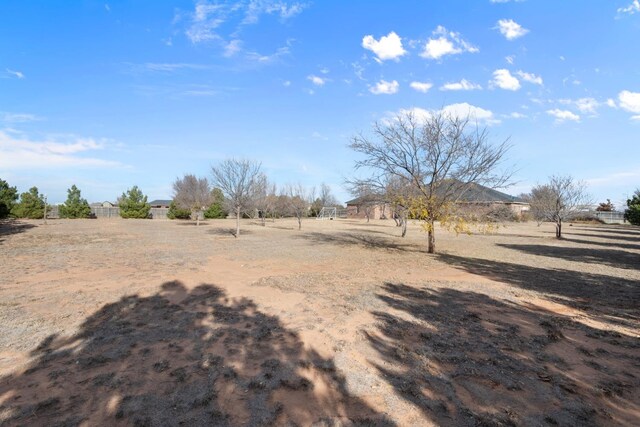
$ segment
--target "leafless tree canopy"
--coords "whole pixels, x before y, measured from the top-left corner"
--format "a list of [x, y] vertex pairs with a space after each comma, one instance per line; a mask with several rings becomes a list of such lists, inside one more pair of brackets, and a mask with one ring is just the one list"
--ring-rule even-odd
[[591, 202], [587, 193], [585, 183], [580, 181], [576, 181], [570, 176], [560, 176], [554, 175], [549, 178], [549, 182], [543, 185], [539, 185], [533, 188], [528, 198], [531, 206], [531, 210], [535, 218], [541, 221], [551, 221], [556, 223], [556, 236], [559, 240], [562, 236], [562, 223], [574, 217], [581, 212], [586, 210]]
[[382, 186], [391, 179], [396, 179], [401, 187], [409, 186], [413, 202], [419, 202], [421, 209], [421, 217], [425, 222], [429, 237], [429, 252], [435, 253], [434, 222], [445, 220], [451, 206], [464, 195], [475, 183], [492, 188], [501, 188], [509, 184], [512, 172], [499, 170], [509, 146], [507, 140], [495, 146], [489, 143], [487, 129], [470, 125], [470, 119], [436, 113], [423, 120], [410, 113], [401, 113], [389, 122], [375, 123], [371, 137], [362, 134], [353, 138], [350, 147], [364, 157], [356, 162], [356, 169], [370, 172], [371, 176], [353, 182], [360, 181]]
[[206, 178], [197, 178], [195, 175], [187, 174], [181, 179], [177, 179], [173, 184], [174, 196], [173, 194], [174, 202], [181, 208], [191, 210], [192, 214], [196, 216], [197, 226], [199, 223], [199, 213], [212, 203], [212, 195], [209, 183]]
[[297, 218], [300, 231], [302, 223], [302, 218], [306, 217], [310, 206], [314, 198], [315, 189], [308, 190], [300, 184], [295, 185], [289, 185], [285, 187], [285, 193], [287, 200], [289, 213]]
[[260, 163], [244, 159], [227, 159], [212, 167], [212, 172], [213, 184], [222, 190], [229, 207], [236, 215], [236, 232], [235, 236], [238, 237], [240, 232], [239, 222], [242, 212], [252, 205], [259, 179], [261, 175], [260, 171], [261, 167]]

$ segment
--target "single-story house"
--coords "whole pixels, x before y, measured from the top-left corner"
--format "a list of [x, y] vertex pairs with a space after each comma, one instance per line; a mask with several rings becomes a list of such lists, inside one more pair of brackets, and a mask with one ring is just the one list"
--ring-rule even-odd
[[153, 208], [166, 208], [168, 209], [172, 201], [173, 200], [166, 200], [158, 199], [150, 202], [149, 203], [152, 209]]
[[[466, 208], [480, 211], [505, 206], [509, 208], [516, 216], [521, 216], [526, 212], [530, 210], [530, 204], [519, 198], [478, 184], [471, 184], [469, 188], [458, 198], [457, 203]], [[366, 218], [368, 213], [370, 219], [389, 219], [393, 218], [393, 208], [391, 204], [377, 196], [378, 197], [360, 197], [347, 202], [347, 218]]]

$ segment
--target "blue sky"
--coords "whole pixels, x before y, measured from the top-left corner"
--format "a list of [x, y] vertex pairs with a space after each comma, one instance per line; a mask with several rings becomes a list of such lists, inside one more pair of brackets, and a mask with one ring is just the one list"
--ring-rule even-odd
[[299, 182], [308, 186], [328, 183], [342, 202], [350, 197], [342, 187], [343, 178], [351, 174], [355, 155], [347, 147], [350, 137], [404, 109], [423, 114], [442, 109], [454, 114], [472, 114], [482, 126], [487, 125], [496, 144], [508, 137], [513, 145], [508, 161], [517, 167], [517, 184], [506, 191], [515, 195], [555, 174], [569, 174], [587, 183], [595, 202], [610, 198], [618, 205], [640, 185], [640, 4], [639, 0], [562, 1], [548, 0], [400, 1], [394, 2], [249, 0], [240, 2], [204, 1], [89, 1], [64, 2], [7, 0], [0, 3], [0, 176], [22, 192], [35, 185], [54, 202], [64, 202], [67, 188], [76, 183], [89, 201], [115, 200], [126, 189], [136, 184], [151, 198], [170, 198], [172, 181], [187, 172], [208, 177], [211, 165], [227, 157], [246, 157], [261, 161], [268, 176], [280, 185]]

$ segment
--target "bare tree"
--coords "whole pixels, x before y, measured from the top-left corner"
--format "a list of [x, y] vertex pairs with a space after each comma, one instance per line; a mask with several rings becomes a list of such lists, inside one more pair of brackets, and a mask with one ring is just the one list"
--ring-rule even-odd
[[330, 186], [325, 183], [321, 183], [320, 190], [317, 198], [313, 201], [311, 209], [312, 209], [312, 215], [317, 216], [321, 211], [323, 207], [335, 207], [339, 205], [338, 201], [332, 193]]
[[261, 225], [265, 227], [267, 215], [273, 217], [277, 199], [275, 183], [270, 183], [266, 175], [260, 173], [256, 180], [256, 184], [253, 198], [255, 207], [258, 211], [258, 214], [261, 220]]
[[509, 147], [507, 140], [495, 146], [489, 143], [487, 130], [474, 126], [469, 130], [469, 119], [435, 112], [420, 121], [412, 112], [398, 114], [394, 120], [374, 124], [372, 138], [361, 134], [352, 138], [351, 148], [365, 157], [355, 163], [356, 168], [372, 173], [370, 180], [379, 182], [383, 176], [394, 176], [411, 184], [413, 195], [405, 202], [415, 217], [421, 219], [428, 234], [428, 253], [435, 253], [435, 222], [458, 231], [464, 224], [455, 213], [455, 204], [475, 183], [492, 188], [506, 187], [511, 176], [509, 171], [502, 172], [498, 170]]
[[194, 175], [186, 174], [182, 179], [178, 178], [173, 184], [174, 196], [173, 194], [174, 201], [178, 207], [190, 210], [196, 219], [196, 225], [199, 226], [200, 213], [210, 205], [212, 201], [212, 192], [207, 178], [198, 178]]
[[212, 167], [212, 175], [214, 185], [222, 190], [230, 209], [236, 214], [236, 230], [235, 237], [239, 237], [240, 231], [240, 219], [242, 212], [252, 204], [252, 198], [256, 192], [256, 188], [260, 175], [261, 164], [257, 162], [244, 159], [232, 159], [223, 160], [217, 165]]
[[302, 218], [306, 217], [310, 206], [314, 198], [315, 189], [307, 190], [300, 184], [296, 185], [290, 185], [286, 186], [285, 191], [288, 200], [288, 209], [291, 214], [297, 218], [299, 227], [301, 231]]
[[584, 211], [587, 210], [591, 202], [587, 193], [585, 183], [581, 181], [576, 181], [570, 176], [561, 176], [555, 175], [550, 177], [547, 184], [537, 186], [532, 189], [530, 199], [531, 209], [535, 217], [545, 220], [554, 222], [556, 226], [556, 238], [562, 239], [562, 227], [563, 221], [569, 220]]

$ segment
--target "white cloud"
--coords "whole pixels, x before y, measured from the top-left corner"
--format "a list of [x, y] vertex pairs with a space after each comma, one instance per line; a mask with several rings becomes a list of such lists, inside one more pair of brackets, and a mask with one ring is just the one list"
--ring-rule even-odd
[[362, 47], [373, 52], [379, 60], [383, 61], [386, 60], [394, 60], [398, 61], [400, 57], [406, 54], [407, 52], [403, 47], [401, 38], [393, 31], [386, 36], [382, 36], [378, 41], [371, 35], [366, 35], [362, 41]]
[[455, 91], [462, 90], [466, 91], [471, 90], [478, 90], [483, 88], [480, 85], [470, 82], [463, 78], [460, 82], [453, 82], [447, 83], [440, 87], [440, 91]]
[[487, 110], [464, 102], [449, 105], [444, 107], [441, 112], [452, 117], [463, 118], [468, 118], [473, 121], [483, 122], [487, 124], [495, 124], [500, 123], [500, 120], [496, 119], [492, 111]]
[[437, 60], [447, 55], [452, 55], [459, 54], [464, 52], [475, 53], [479, 51], [479, 49], [462, 39], [459, 33], [447, 31], [445, 27], [439, 25], [432, 33], [433, 37], [428, 39], [420, 56], [429, 59], [435, 59]]
[[119, 163], [92, 157], [85, 157], [79, 154], [86, 152], [100, 150], [105, 146], [104, 142], [98, 142], [90, 138], [76, 138], [69, 142], [59, 142], [54, 140], [34, 141], [22, 136], [13, 136], [9, 132], [0, 130], [0, 169], [13, 170], [40, 168], [73, 167], [106, 167], [123, 166]]
[[554, 109], [552, 110], [547, 110], [547, 114], [548, 114], [556, 118], [556, 123], [561, 123], [568, 120], [578, 122], [580, 121], [580, 117], [572, 112], [567, 110]]
[[629, 6], [623, 8], [619, 8], [616, 12], [621, 13], [634, 14], [640, 12], [640, 0], [633, 0], [631, 4], [629, 4]]
[[327, 81], [327, 79], [314, 75], [310, 75], [306, 78], [309, 80], [315, 85], [318, 86], [323, 86]]
[[33, 114], [19, 113], [12, 113], [8, 112], [2, 113], [0, 111], [0, 121], [7, 123], [22, 123], [36, 121], [41, 119]]
[[506, 56], [505, 59], [508, 64], [513, 65], [515, 58], [515, 56], [511, 55], [510, 56]]
[[[620, 108], [635, 114], [640, 114], [640, 92], [631, 92], [627, 90], [619, 92], [618, 99]], [[636, 115], [635, 117], [631, 117], [635, 120], [639, 119]]]
[[522, 26], [511, 19], [502, 19], [497, 22], [497, 26], [495, 28], [499, 30], [502, 35], [508, 40], [514, 40], [527, 34], [529, 30], [522, 27]]
[[570, 99], [559, 99], [558, 101], [560, 104], [573, 106], [581, 112], [585, 114], [589, 114], [593, 116], [597, 115], [597, 109], [606, 103], [598, 102], [595, 98], [589, 97], [585, 97], [574, 100]]
[[429, 91], [433, 85], [432, 83], [424, 82], [420, 82], [414, 81], [410, 83], [410, 87], [419, 92], [425, 93]]
[[494, 112], [464, 102], [462, 103], [451, 104], [444, 107], [440, 110], [428, 110], [417, 107], [399, 110], [396, 114], [388, 114], [390, 120], [391, 119], [408, 114], [412, 114], [420, 123], [430, 118], [435, 114], [442, 114], [454, 118], [468, 119], [472, 121], [489, 125], [500, 123], [500, 120], [495, 118]]
[[520, 70], [516, 72], [517, 75], [527, 82], [539, 85], [543, 85], [543, 81], [541, 77], [531, 73], [524, 72]]
[[527, 115], [521, 114], [523, 113], [516, 112], [512, 112], [512, 113], [508, 115], [508, 117], [516, 119], [520, 119], [527, 118]]
[[396, 80], [390, 81], [381, 80], [370, 88], [370, 92], [376, 95], [383, 94], [394, 94], [398, 92], [399, 88], [399, 84]]
[[505, 69], [499, 69], [494, 71], [493, 75], [494, 77], [492, 83], [493, 85], [505, 90], [509, 90], [514, 91], [519, 90], [521, 86], [519, 80], [510, 74], [509, 70]]
[[18, 71], [15, 71], [7, 68], [5, 71], [9, 76], [12, 76], [19, 79], [24, 79], [25, 77], [25, 76], [22, 72]]
[[283, 86], [287, 87], [291, 86], [291, 81], [287, 80], [283, 82]]
[[617, 108], [617, 106], [614, 100], [610, 98], [606, 100], [606, 105], [611, 108]]
[[242, 51], [242, 47], [243, 43], [242, 40], [237, 39], [233, 39], [227, 43], [223, 46], [223, 55], [226, 57], [231, 57]]

